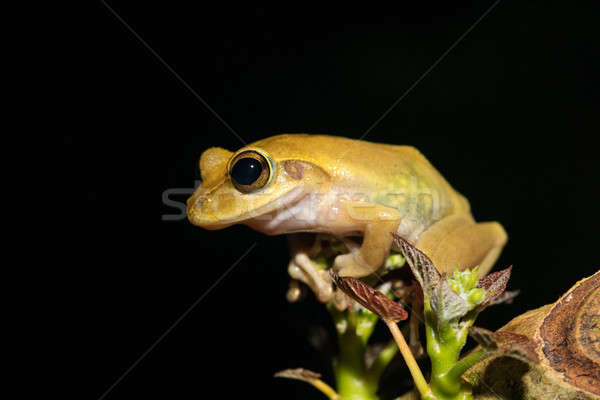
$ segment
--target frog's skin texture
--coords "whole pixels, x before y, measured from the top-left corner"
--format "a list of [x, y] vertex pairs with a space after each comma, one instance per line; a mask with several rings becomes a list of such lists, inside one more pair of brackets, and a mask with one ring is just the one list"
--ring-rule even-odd
[[[382, 264], [392, 248], [392, 231], [409, 240], [428, 255], [443, 273], [457, 268], [469, 268], [479, 265], [482, 273], [488, 273], [507, 241], [505, 230], [496, 222], [476, 223], [471, 215], [468, 201], [451, 187], [448, 183], [420, 152], [413, 147], [372, 143], [327, 135], [284, 134], [257, 141], [233, 153], [221, 148], [210, 148], [203, 153], [200, 160], [202, 184], [188, 201], [188, 218], [193, 224], [208, 229], [220, 229], [236, 224], [243, 224], [269, 235], [309, 232], [330, 234], [343, 240], [351, 252], [335, 257], [334, 268], [341, 276], [363, 277], [376, 271]], [[240, 191], [232, 177], [232, 168], [237, 156], [249, 150], [265, 158], [269, 172], [264, 185], [249, 192]], [[313, 282], [317, 277], [309, 264], [307, 246], [297, 245], [289, 269], [310, 270]], [[354, 236], [363, 238], [361, 245], [350, 239]], [[330, 295], [323, 292], [324, 299]]]

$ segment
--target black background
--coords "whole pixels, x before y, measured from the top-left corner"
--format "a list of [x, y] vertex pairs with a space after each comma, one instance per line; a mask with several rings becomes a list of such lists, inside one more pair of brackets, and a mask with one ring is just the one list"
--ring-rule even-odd
[[[108, 4], [185, 81], [185, 85], [100, 1], [94, 10], [98, 21], [92, 69], [80, 82], [85, 97], [74, 99], [82, 111], [80, 127], [60, 133], [57, 188], [66, 195], [58, 239], [62, 274], [73, 282], [66, 309], [75, 325], [65, 333], [79, 354], [74, 362], [83, 388], [79, 398], [99, 398], [205, 291], [213, 290], [107, 395], [105, 399], [148, 398], [180, 399], [260, 397], [294, 399], [323, 398], [306, 384], [271, 378], [276, 370], [301, 366], [321, 372], [331, 382], [331, 371], [306, 339], [310, 326], [329, 325], [325, 309], [310, 299], [300, 305], [285, 303], [287, 252], [285, 237], [264, 237], [242, 226], [209, 233], [184, 221], [163, 221], [161, 216], [178, 212], [162, 202], [165, 189], [191, 189], [199, 178], [197, 161], [202, 151], [213, 145], [235, 150], [243, 144], [195, 97], [194, 90], [247, 142], [284, 132], [324, 133], [359, 138], [493, 3], [487, 2], [413, 6], [311, 6], [301, 3], [272, 7], [176, 3]], [[498, 266], [515, 265], [510, 287], [523, 289], [513, 306], [499, 306], [481, 315], [477, 325], [497, 329], [521, 312], [553, 301], [574, 283], [598, 269], [597, 228], [600, 222], [596, 136], [598, 131], [599, 79], [598, 10], [584, 3], [500, 2], [368, 135], [365, 140], [413, 145], [420, 149], [460, 192], [469, 198], [477, 220], [499, 220], [510, 234]], [[218, 285], [211, 287], [253, 243], [258, 243]]]

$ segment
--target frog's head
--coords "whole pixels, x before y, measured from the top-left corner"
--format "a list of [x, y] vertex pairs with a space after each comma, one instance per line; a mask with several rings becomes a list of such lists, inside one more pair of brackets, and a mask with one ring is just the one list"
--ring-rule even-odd
[[200, 165], [202, 184], [187, 201], [187, 213], [189, 221], [193, 224], [208, 229], [220, 229], [236, 224], [253, 224], [257, 219], [286, 209], [297, 203], [309, 193], [313, 193], [329, 181], [329, 175], [316, 164], [305, 158], [303, 146], [298, 146], [297, 140], [290, 141], [288, 137], [297, 135], [280, 135], [250, 144], [233, 153], [221, 148], [211, 148], [203, 152], [200, 159]]

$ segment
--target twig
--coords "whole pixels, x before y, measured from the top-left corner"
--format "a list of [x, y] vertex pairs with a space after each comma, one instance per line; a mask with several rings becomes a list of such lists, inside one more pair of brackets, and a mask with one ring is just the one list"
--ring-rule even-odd
[[392, 321], [384, 320], [390, 331], [407, 365], [415, 383], [415, 385], [420, 394], [423, 399], [432, 397], [432, 392], [419, 367], [410, 349], [396, 323]]

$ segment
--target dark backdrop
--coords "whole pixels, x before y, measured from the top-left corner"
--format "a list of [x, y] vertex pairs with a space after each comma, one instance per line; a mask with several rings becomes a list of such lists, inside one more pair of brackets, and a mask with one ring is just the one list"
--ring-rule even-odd
[[[492, 1], [445, 5], [360, 7], [290, 4], [275, 8], [229, 4], [125, 4], [113, 1], [107, 4], [137, 33], [139, 39], [102, 2], [95, 5], [99, 23], [93, 70], [81, 82], [87, 97], [79, 99], [86, 122], [61, 134], [58, 188], [67, 194], [67, 218], [61, 222], [65, 246], [60, 271], [76, 282], [69, 308], [76, 327], [67, 331], [79, 353], [76, 365], [85, 389], [79, 397], [98, 398], [208, 290], [212, 290], [106, 395], [106, 399], [147, 398], [323, 398], [308, 385], [271, 378], [273, 371], [300, 366], [323, 372], [328, 380], [332, 374], [306, 338], [311, 327], [329, 323], [325, 311], [311, 299], [291, 306], [285, 302], [287, 253], [285, 237], [264, 237], [242, 226], [211, 233], [192, 226], [186, 220], [164, 221], [161, 217], [178, 211], [162, 202], [166, 190], [190, 191], [199, 177], [197, 162], [202, 150], [214, 145], [236, 150], [242, 142], [203, 104], [204, 100], [246, 142], [285, 132], [325, 133], [358, 138], [450, 48], [492, 5]], [[553, 301], [576, 281], [596, 271], [598, 264], [597, 228], [600, 223], [597, 154], [599, 84], [598, 10], [588, 4], [500, 2], [367, 135], [366, 140], [413, 145], [420, 149], [460, 192], [469, 198], [477, 220], [498, 220], [505, 226], [510, 238], [498, 266], [515, 265], [510, 288], [523, 290], [513, 306], [500, 306], [481, 315], [478, 325], [496, 329], [521, 312]], [[258, 243], [224, 279], [212, 286], [253, 243]], [[174, 195], [170, 199], [183, 201], [187, 195]]]

